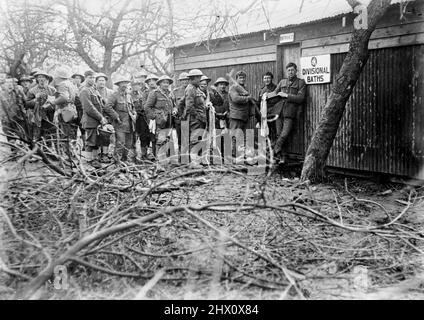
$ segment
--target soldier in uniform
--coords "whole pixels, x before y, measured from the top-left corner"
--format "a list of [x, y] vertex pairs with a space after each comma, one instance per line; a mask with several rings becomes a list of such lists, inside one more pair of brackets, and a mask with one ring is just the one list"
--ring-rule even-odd
[[284, 146], [293, 128], [294, 121], [300, 112], [306, 96], [306, 84], [304, 80], [297, 78], [297, 68], [296, 63], [287, 63], [286, 70], [288, 78], [280, 80], [274, 92], [284, 99], [280, 102], [282, 105], [282, 110], [279, 117], [282, 118], [281, 124], [282, 128], [278, 128], [276, 132], [279, 132], [277, 140], [274, 147], [274, 152], [277, 157], [281, 157], [280, 163], [287, 163], [287, 156], [284, 149]]
[[229, 105], [228, 94], [227, 90], [229, 83], [225, 78], [221, 77], [215, 81], [214, 85], [216, 89], [212, 89], [213, 93], [211, 96], [211, 101], [215, 108], [216, 126], [217, 129], [224, 129], [228, 127], [228, 121]]
[[145, 108], [147, 119], [155, 121], [155, 137], [156, 153], [155, 155], [158, 160], [163, 161], [166, 156], [160, 149], [167, 141], [168, 137], [172, 134], [173, 119], [177, 114], [177, 109], [175, 103], [175, 99], [169, 87], [174, 82], [171, 78], [165, 75], [159, 78], [157, 82], [158, 88], [149, 93]]
[[198, 137], [194, 134], [196, 130], [200, 129], [205, 130], [207, 125], [206, 95], [201, 91], [199, 86], [203, 73], [197, 69], [189, 70], [188, 76], [189, 80], [189, 84], [185, 90], [184, 105], [182, 120], [189, 120], [190, 144], [190, 153], [191, 161], [190, 166], [194, 169], [201, 167], [199, 155], [191, 151], [198, 143]]
[[[185, 105], [182, 103], [180, 104], [181, 101], [184, 100], [184, 93], [187, 86], [189, 82], [188, 73], [184, 72], [182, 72], [179, 76], [178, 78], [179, 86], [177, 87], [173, 90], [173, 94], [175, 98], [175, 102], [177, 106], [181, 105], [181, 106]], [[181, 144], [181, 122], [182, 110], [178, 109], [178, 113], [174, 120], [175, 122], [175, 126], [177, 133], [179, 147]]]
[[116, 146], [115, 149], [115, 157], [116, 161], [128, 161], [128, 155], [131, 161], [136, 162], [136, 156], [134, 148], [135, 145], [134, 138], [136, 115], [131, 97], [128, 91], [128, 86], [131, 81], [123, 77], [122, 76], [113, 83], [119, 87], [117, 89], [108, 100], [105, 106], [105, 112], [110, 115], [112, 120], [115, 131]]
[[[247, 90], [245, 86], [246, 74], [243, 70], [236, 73], [236, 83], [230, 86], [229, 93], [229, 115], [230, 119], [229, 124], [229, 129], [233, 131], [234, 130], [235, 137], [238, 142], [243, 144], [237, 147], [235, 142], [232, 147], [234, 157], [236, 154], [236, 148], [239, 150], [245, 150], [244, 143], [244, 139], [250, 116], [251, 116], [252, 108], [255, 104], [255, 102], [253, 98]], [[239, 128], [242, 132], [242, 133], [238, 130]], [[233, 138], [233, 143], [235, 140]]]
[[81, 139], [83, 144], [82, 151], [85, 151], [85, 131], [81, 123], [82, 118], [83, 114], [83, 109], [79, 96], [80, 91], [82, 88], [82, 84], [85, 80], [85, 78], [82, 74], [78, 73], [74, 73], [71, 77], [72, 78], [72, 82], [75, 86], [77, 90], [77, 93], [75, 97], [75, 106], [77, 110], [78, 116], [76, 122], [80, 131], [81, 135]]
[[99, 169], [101, 166], [99, 162], [97, 153], [100, 146], [98, 142], [98, 127], [101, 125], [105, 125], [108, 123], [103, 113], [104, 104], [102, 98], [95, 85], [94, 71], [89, 70], [84, 73], [86, 79], [85, 84], [80, 91], [79, 95], [83, 110], [82, 125], [85, 130], [86, 138], [85, 136], [86, 144], [85, 157], [92, 166]]
[[145, 82], [145, 78], [143, 73], [143, 77], [139, 75], [134, 78], [132, 82], [132, 90], [131, 94], [134, 105], [135, 110], [137, 114], [136, 127], [136, 132], [140, 142], [141, 155], [141, 159], [144, 160], [148, 159], [147, 156], [147, 151], [150, 141], [150, 132], [144, 108], [146, 101], [144, 99], [147, 89]]
[[26, 95], [27, 95], [30, 88], [32, 82], [32, 78], [30, 76], [24, 75], [20, 77], [18, 84], [22, 87], [25, 94]]
[[[107, 75], [103, 73], [97, 73], [95, 77], [95, 84], [96, 88], [100, 95], [104, 106], [113, 93], [113, 90], [106, 87], [106, 82], [107, 84], [108, 79]], [[102, 146], [101, 149], [100, 162], [106, 163], [110, 162], [113, 156], [113, 152], [115, 145], [115, 135], [113, 134], [110, 138], [110, 142], [109, 146]], [[105, 116], [107, 120], [111, 125], [111, 120], [106, 113]]]
[[[14, 80], [10, 78], [5, 80], [2, 91], [0, 95], [0, 113], [3, 131], [7, 136], [8, 142], [12, 144], [15, 143], [16, 138], [13, 137], [16, 136], [22, 139], [27, 139], [27, 132], [28, 132], [25, 113], [24, 106], [25, 102], [23, 92], [22, 90], [16, 90]], [[16, 153], [16, 148], [11, 147], [11, 150], [14, 156]]]
[[75, 73], [70, 77], [74, 80], [72, 80], [73, 84], [78, 88], [76, 89], [80, 89], [80, 88], [85, 80], [85, 76], [79, 73]]
[[26, 105], [29, 123], [32, 125], [33, 133], [33, 138], [37, 140], [44, 138], [53, 146], [53, 136], [55, 132], [53, 121], [55, 111], [55, 107], [51, 102], [53, 101], [56, 90], [48, 84], [49, 80], [49, 75], [44, 71], [41, 70], [34, 74], [36, 81], [36, 86], [29, 89], [26, 99]]
[[275, 104], [282, 98], [278, 96], [271, 97], [277, 86], [273, 81], [274, 77], [271, 72], [267, 72], [262, 76], [263, 84], [260, 91], [258, 98], [258, 102], [261, 101], [264, 94], [267, 94], [267, 117], [268, 121], [269, 135], [271, 142], [272, 146], [274, 146], [277, 137], [279, 132], [277, 134], [277, 128], [281, 128], [280, 124], [281, 120], [279, 117], [282, 108], [275, 108]]
[[[140, 119], [138, 123], [139, 125], [138, 130], [143, 133], [139, 135], [140, 139], [140, 143], [141, 147], [147, 147], [147, 160], [153, 161], [156, 153], [155, 134], [150, 131], [147, 117]], [[158, 80], [158, 77], [152, 74], [147, 76], [145, 80], [146, 89], [144, 89], [142, 93], [143, 109], [148, 97], [149, 93], [155, 90], [157, 87], [156, 81]]]
[[95, 84], [98, 91], [99, 92], [104, 103], [105, 105], [107, 102], [107, 101], [112, 94], [113, 94], [113, 90], [110, 89], [106, 87], [106, 84], [108, 80], [108, 76], [103, 73], [97, 73], [95, 77]]
[[61, 67], [56, 70], [56, 73], [54, 79], [54, 84], [56, 89], [55, 96], [56, 99], [51, 103], [55, 106], [56, 111], [55, 112], [54, 121], [59, 128], [60, 138], [64, 141], [63, 145], [66, 153], [69, 157], [71, 156], [70, 149], [70, 144], [75, 143], [77, 136], [78, 122], [77, 124], [78, 114], [75, 104], [75, 98], [78, 93], [77, 89], [71, 81], [71, 73], [67, 67]]

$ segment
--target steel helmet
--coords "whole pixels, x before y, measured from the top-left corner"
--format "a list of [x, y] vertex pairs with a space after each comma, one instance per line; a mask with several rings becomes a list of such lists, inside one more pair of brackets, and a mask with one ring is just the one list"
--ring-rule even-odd
[[127, 77], [123, 76], [118, 76], [116, 81], [113, 83], [116, 85], [118, 85], [123, 82], [131, 83], [131, 82]]
[[188, 77], [188, 73], [184, 72], [183, 72], [179, 75], [178, 80], [180, 81], [184, 80], [188, 80], [189, 79]]
[[172, 78], [168, 77], [170, 76], [164, 75], [162, 76], [157, 80], [157, 84], [159, 85], [161, 81], [162, 82], [164, 80], [168, 80], [171, 85], [173, 82]]
[[76, 72], [78, 73], [75, 73], [70, 77], [74, 79], [77, 75], [78, 76], [81, 78], [81, 82], [84, 82], [85, 80], [85, 76], [80, 73]]
[[146, 84], [149, 80], [157, 80], [160, 79], [156, 76], [152, 74], [150, 74], [145, 80]]
[[225, 79], [226, 78], [220, 77], [215, 81], [214, 85], [216, 85], [220, 83], [226, 83], [228, 85], [229, 83], [230, 82]]
[[24, 76], [21, 76], [18, 82], [18, 84], [19, 84], [24, 81], [32, 82], [32, 78], [31, 77], [27, 75], [22, 75]]
[[206, 80], [208, 83], [212, 80], [210, 78], [205, 75], [204, 74], [201, 78], [201, 82], [202, 81]]
[[33, 76], [35, 77], [33, 78], [37, 78], [37, 76], [42, 75], [46, 77], [48, 79], [52, 78], [51, 77], [47, 72], [42, 70], [38, 70]]
[[66, 67], [61, 67], [57, 69], [55, 73], [55, 78], [66, 79], [72, 78], [71, 77], [71, 71]]
[[102, 77], [105, 78], [106, 81], [108, 81], [108, 78], [106, 74], [102, 73], [97, 73], [95, 76], [95, 81], [99, 80], [97, 79]]
[[33, 76], [37, 73], [41, 71], [43, 71], [39, 68], [35, 68], [31, 70], [30, 75], [31, 76]]
[[189, 71], [188, 76], [189, 78], [199, 76], [203, 76], [202, 70], [201, 72], [199, 69], [193, 69]]

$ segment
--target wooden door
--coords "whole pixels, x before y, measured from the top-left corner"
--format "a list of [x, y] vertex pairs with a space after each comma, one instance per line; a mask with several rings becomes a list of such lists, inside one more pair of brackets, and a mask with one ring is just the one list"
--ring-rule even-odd
[[[287, 78], [286, 65], [290, 62], [294, 62], [297, 66], [299, 71], [297, 76], [302, 79], [302, 75], [300, 73], [300, 44], [295, 43], [277, 46], [277, 73], [275, 76], [275, 80], [277, 84], [282, 78]], [[297, 119], [292, 133], [287, 145], [287, 149], [291, 156], [295, 158], [303, 157], [306, 151], [305, 141], [304, 137], [305, 127], [305, 114], [307, 106], [306, 101], [300, 115]]]

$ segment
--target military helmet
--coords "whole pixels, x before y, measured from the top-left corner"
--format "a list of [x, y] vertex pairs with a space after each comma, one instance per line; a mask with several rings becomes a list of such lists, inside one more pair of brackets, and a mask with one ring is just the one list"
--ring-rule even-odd
[[39, 69], [39, 71], [38, 71], [33, 75], [35, 79], [36, 78], [40, 75], [42, 75], [46, 77], [48, 79], [52, 78], [50, 77], [52, 76], [45, 71]]
[[215, 82], [214, 84], [215, 86], [220, 83], [226, 83], [228, 86], [229, 82], [229, 80], [228, 82], [225, 78], [221, 77], [219, 77]]
[[31, 76], [33, 76], [37, 73], [43, 71], [39, 68], [35, 68], [31, 70], [30, 75]]
[[201, 72], [199, 69], [193, 69], [189, 71], [188, 76], [189, 78], [199, 76], [203, 76], [202, 70]]
[[160, 79], [156, 76], [152, 74], [150, 74], [145, 80], [146, 84], [149, 80], [157, 80]]
[[123, 82], [131, 83], [131, 82], [127, 77], [123, 76], [118, 76], [116, 81], [113, 83], [116, 85], [118, 85]]
[[184, 72], [183, 72], [179, 75], [178, 80], [180, 81], [184, 80], [188, 80], [189, 79], [188, 77], [188, 73]]
[[31, 77], [27, 75], [22, 75], [24, 76], [21, 76], [18, 82], [18, 84], [19, 84], [24, 81], [32, 82], [32, 78]]
[[70, 77], [74, 79], [77, 75], [78, 76], [81, 78], [81, 82], [84, 82], [85, 80], [85, 76], [80, 73], [76, 72], [78, 73], [75, 73]]
[[247, 76], [247, 74], [243, 71], [241, 70], [237, 72], [235, 76], [236, 78], [236, 79], [240, 77], [241, 76], [243, 76], [245, 79]]
[[97, 73], [95, 76], [95, 81], [99, 80], [97, 79], [102, 77], [105, 78], [106, 81], [108, 81], [108, 78], [106, 74], [102, 73]]
[[70, 79], [72, 75], [70, 69], [66, 67], [61, 67], [57, 69], [55, 73], [55, 78], [66, 79]]
[[204, 75], [201, 77], [201, 81], [202, 81], [206, 80], [208, 84], [211, 80], [208, 76]]
[[166, 75], [162, 75], [164, 76], [161, 76], [157, 81], [158, 86], [160, 83], [161, 82], [164, 80], [168, 80], [171, 85], [173, 83], [173, 79]]

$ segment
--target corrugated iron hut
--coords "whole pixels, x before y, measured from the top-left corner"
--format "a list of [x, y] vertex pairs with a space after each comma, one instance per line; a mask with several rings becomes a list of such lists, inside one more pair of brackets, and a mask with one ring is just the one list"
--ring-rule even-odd
[[[393, 3], [372, 35], [369, 45], [370, 57], [350, 99], [327, 163], [333, 167], [390, 174], [424, 179], [416, 176], [424, 163], [424, 0]], [[285, 75], [285, 65], [289, 62], [294, 62], [299, 66], [304, 66], [315, 57], [329, 57], [330, 79], [328, 83], [313, 82], [308, 85], [306, 103], [290, 145], [291, 156], [300, 158], [304, 156], [336, 75], [348, 50], [355, 16], [346, 1], [311, 1], [305, 0], [301, 13], [296, 6], [287, 6], [286, 0], [278, 3], [265, 20], [260, 16], [250, 16], [245, 25], [240, 27], [240, 31], [247, 31], [235, 37], [225, 37], [197, 43], [189, 40], [178, 43], [172, 47], [175, 74], [194, 68], [199, 68], [213, 80], [228, 73], [233, 69], [245, 71], [248, 75], [248, 88], [256, 97], [262, 85], [262, 74], [268, 71], [274, 72], [276, 83]], [[299, 77], [306, 77], [299, 68]]]

